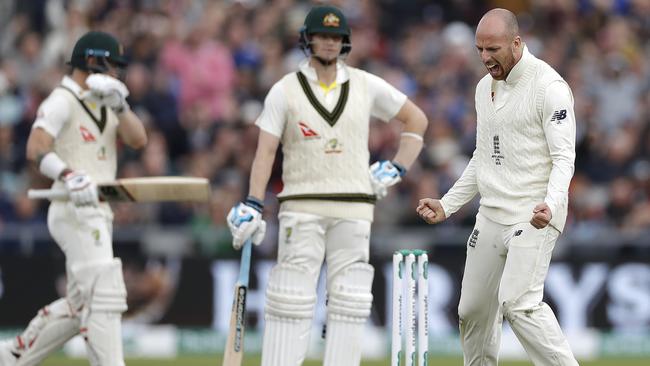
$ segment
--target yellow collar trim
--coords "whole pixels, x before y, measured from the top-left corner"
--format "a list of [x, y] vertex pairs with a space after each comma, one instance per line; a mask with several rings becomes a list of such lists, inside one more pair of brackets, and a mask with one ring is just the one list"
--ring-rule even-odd
[[336, 81], [332, 82], [329, 86], [327, 85], [323, 82], [319, 81], [319, 85], [327, 95], [331, 90], [335, 89], [338, 85]]

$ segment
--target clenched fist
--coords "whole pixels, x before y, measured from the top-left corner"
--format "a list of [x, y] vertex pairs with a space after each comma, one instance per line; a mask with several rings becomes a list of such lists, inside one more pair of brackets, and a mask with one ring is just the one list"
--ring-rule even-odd
[[533, 210], [533, 216], [530, 222], [532, 226], [533, 226], [537, 229], [541, 229], [547, 226], [552, 218], [552, 213], [550, 207], [545, 203], [537, 204]]
[[425, 198], [420, 200], [418, 205], [416, 211], [421, 218], [425, 221], [430, 224], [436, 224], [441, 222], [445, 220], [446, 216], [443, 208], [439, 200], [430, 198]]

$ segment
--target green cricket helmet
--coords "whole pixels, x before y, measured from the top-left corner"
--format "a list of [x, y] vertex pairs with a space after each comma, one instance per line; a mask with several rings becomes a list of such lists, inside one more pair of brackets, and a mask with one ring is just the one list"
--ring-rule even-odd
[[339, 8], [332, 6], [316, 6], [310, 10], [305, 19], [304, 24], [300, 30], [300, 36], [299, 43], [300, 47], [304, 52], [311, 51], [311, 45], [310, 36], [317, 33], [324, 34], [334, 34], [343, 36], [343, 46], [341, 52], [342, 55], [350, 52], [351, 48], [350, 35], [351, 33], [345, 16]]
[[[106, 32], [90, 31], [81, 37], [74, 46], [71, 58], [68, 64], [76, 68], [86, 71], [103, 73], [108, 71], [108, 63], [115, 67], [122, 69], [126, 68], [127, 62], [123, 55], [123, 48], [119, 43], [116, 38]], [[87, 60], [91, 57], [95, 57], [98, 62], [94, 65], [89, 65]]]

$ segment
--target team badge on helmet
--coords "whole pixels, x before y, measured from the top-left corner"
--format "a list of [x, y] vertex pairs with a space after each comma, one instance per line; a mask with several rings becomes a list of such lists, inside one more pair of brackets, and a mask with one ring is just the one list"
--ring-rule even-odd
[[348, 54], [351, 50], [351, 45], [350, 38], [351, 32], [344, 14], [339, 8], [332, 6], [315, 6], [310, 10], [305, 19], [304, 23], [299, 32], [300, 36], [299, 43], [301, 49], [307, 54], [311, 51], [311, 43], [310, 36], [317, 33], [328, 34], [333, 34], [342, 36], [343, 40], [343, 46], [341, 50], [341, 55]]
[[328, 13], [323, 19], [323, 25], [327, 27], [339, 27], [340, 23], [340, 20], [338, 16], [337, 16], [333, 13]]

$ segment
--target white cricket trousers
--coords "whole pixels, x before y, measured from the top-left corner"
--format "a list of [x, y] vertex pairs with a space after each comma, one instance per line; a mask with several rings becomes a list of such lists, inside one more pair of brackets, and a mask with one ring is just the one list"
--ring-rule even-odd
[[66, 265], [68, 269], [73, 265], [86, 263], [101, 260], [109, 261], [113, 258], [112, 235], [112, 222], [113, 216], [111, 210], [102, 206], [98, 208], [86, 207], [76, 207], [70, 202], [52, 202], [48, 214], [48, 230], [65, 255], [66, 259]]
[[[282, 212], [279, 216], [279, 233], [278, 262], [271, 272], [266, 293], [265, 324], [261, 366], [301, 366], [307, 354], [314, 310], [317, 300], [316, 287], [323, 262], [327, 261], [327, 284], [330, 300], [344, 298], [351, 306], [349, 315], [336, 317], [328, 303], [328, 318], [324, 366], [358, 366], [360, 362], [362, 335], [361, 331], [368, 315], [361, 315], [355, 306], [370, 309], [372, 298], [370, 294], [373, 273], [368, 264], [369, 252], [369, 239], [371, 223], [366, 220], [340, 219], [296, 212]], [[341, 293], [341, 288], [355, 290]], [[346, 311], [339, 308], [338, 313]]]
[[[70, 297], [77, 282], [84, 282], [79, 278], [74, 278], [72, 267], [91, 263], [110, 263], [113, 259], [112, 234], [112, 223], [113, 215], [107, 204], [103, 203], [98, 207], [76, 207], [70, 202], [52, 202], [48, 214], [48, 227], [52, 236], [65, 255], [68, 286], [67, 298], [69, 302], [76, 302]], [[51, 347], [61, 345], [71, 337], [81, 331], [86, 341], [86, 346], [91, 366], [124, 366], [121, 333], [121, 310], [93, 311], [88, 315], [84, 315], [87, 319], [81, 319], [81, 329], [77, 328], [73, 334], [72, 327], [66, 337], [61, 337], [53, 342]], [[93, 292], [97, 293], [115, 290], [102, 284], [102, 288], [94, 288]], [[121, 271], [116, 278], [118, 288], [124, 287]], [[109, 301], [116, 302], [122, 302], [126, 300], [115, 294]], [[79, 326], [78, 319], [70, 318], [69, 326]], [[86, 275], [94, 275], [93, 271], [86, 271]], [[91, 307], [91, 303], [84, 303], [85, 308]], [[102, 270], [98, 265], [96, 271]], [[90, 301], [86, 298], [84, 302]]]
[[550, 225], [542, 229], [536, 229], [528, 222], [511, 225], [502, 225], [491, 220], [479, 213], [473, 230], [467, 242], [467, 255], [458, 310], [461, 341], [464, 355], [464, 366], [497, 366], [502, 324], [504, 316], [509, 323], [534, 365], [543, 366], [578, 365], [550, 307], [542, 301], [544, 284], [555, 243], [560, 233]]
[[371, 223], [366, 220], [330, 218], [306, 213], [284, 212], [279, 215], [278, 263], [297, 265], [309, 269], [310, 280], [315, 288], [324, 260], [327, 264], [327, 285], [331, 284], [334, 278], [343, 270], [353, 264], [360, 262], [367, 263], [369, 259], [369, 242]]

